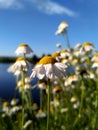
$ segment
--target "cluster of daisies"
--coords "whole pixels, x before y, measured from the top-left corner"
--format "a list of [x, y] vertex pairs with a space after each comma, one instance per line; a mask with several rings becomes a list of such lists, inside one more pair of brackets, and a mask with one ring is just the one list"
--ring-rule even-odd
[[[17, 113], [21, 114], [22, 117], [20, 122], [21, 126], [21, 130], [26, 129], [31, 129], [31, 127], [35, 130], [69, 130], [82, 129], [80, 130], [98, 129], [98, 72], [98, 53], [95, 49], [94, 45], [90, 42], [85, 42], [81, 44], [77, 44], [74, 48], [71, 49], [67, 33], [67, 28], [70, 26], [64, 21], [60, 23], [55, 34], [57, 35], [61, 35], [65, 36], [66, 40], [67, 49], [62, 49], [62, 45], [59, 43], [56, 45], [58, 50], [50, 55], [44, 56], [32, 67], [32, 63], [27, 60], [27, 55], [33, 52], [31, 48], [30, 48], [28, 44], [20, 44], [15, 52], [18, 55], [22, 55], [8, 68], [8, 72], [12, 72], [16, 77], [16, 87], [20, 95], [23, 104], [18, 104], [18, 100], [14, 98], [10, 103], [4, 102], [2, 109], [2, 117], [4, 118], [7, 116], [18, 115]], [[32, 95], [32, 91], [36, 88], [38, 88], [40, 95], [40, 102], [39, 106], [36, 102], [33, 102]], [[38, 79], [35, 85], [32, 85], [31, 81], [35, 78]], [[28, 70], [32, 68], [32, 72], [28, 74]]]

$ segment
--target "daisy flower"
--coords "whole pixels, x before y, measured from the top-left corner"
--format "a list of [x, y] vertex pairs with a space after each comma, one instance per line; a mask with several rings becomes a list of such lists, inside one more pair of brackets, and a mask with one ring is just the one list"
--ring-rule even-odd
[[46, 117], [46, 113], [41, 110], [43, 109], [38, 110], [38, 113], [36, 114], [36, 118], [45, 118]]
[[18, 57], [20, 58], [17, 58], [16, 62], [13, 64], [8, 68], [8, 72], [13, 72], [14, 73], [18, 72], [18, 74], [21, 74], [19, 72], [24, 71], [28, 71], [30, 64], [26, 59], [27, 58], [22, 57]]
[[71, 74], [65, 82], [65, 86], [70, 85], [74, 82], [76, 82], [80, 79], [79, 78], [77, 75], [73, 74]]
[[70, 54], [67, 50], [63, 49], [64, 50], [61, 50], [60, 54], [61, 58], [69, 57], [70, 55]]
[[57, 43], [56, 46], [57, 48], [61, 48], [62, 47], [61, 43]]
[[61, 77], [65, 75], [65, 71], [67, 67], [64, 63], [57, 62], [52, 56], [44, 56], [36, 65], [34, 68], [33, 70], [32, 68], [32, 73], [30, 77], [30, 78], [39, 77], [37, 78], [42, 79], [46, 77], [50, 79], [52, 79], [55, 75], [60, 78]]
[[68, 23], [64, 21], [63, 22], [62, 21], [58, 27], [57, 31], [54, 33], [57, 35], [64, 33], [66, 33], [66, 28], [69, 27]]
[[31, 48], [30, 48], [28, 44], [22, 43], [24, 44], [20, 44], [18, 47], [15, 52], [17, 55], [22, 54], [29, 54], [33, 52]]
[[18, 99], [14, 98], [13, 98], [10, 103], [13, 107], [14, 106], [17, 105], [18, 101]]
[[89, 52], [93, 50], [94, 50], [94, 45], [92, 43], [88, 42], [84, 42], [82, 45], [82, 50], [80, 51], [86, 50], [84, 51]]
[[91, 57], [91, 61], [95, 61], [98, 60], [98, 52], [94, 53], [92, 59]]
[[59, 86], [55, 86], [53, 89], [53, 94], [58, 93], [62, 91], [62, 88]]
[[42, 79], [38, 81], [38, 87], [41, 89], [46, 89], [47, 85], [47, 81], [44, 79]]
[[92, 68], [98, 68], [98, 61], [94, 61], [93, 65], [92, 63]]

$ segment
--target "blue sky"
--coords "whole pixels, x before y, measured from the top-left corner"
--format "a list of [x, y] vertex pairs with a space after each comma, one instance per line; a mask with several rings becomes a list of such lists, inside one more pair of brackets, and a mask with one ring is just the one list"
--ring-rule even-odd
[[40, 56], [44, 54], [52, 53], [57, 50], [56, 45], [57, 43], [61, 43], [63, 48], [66, 48], [66, 44], [62, 36], [61, 35], [57, 36], [56, 37], [55, 33], [60, 22], [65, 21], [69, 24], [68, 33], [69, 39], [72, 47], [73, 47], [78, 43], [82, 43], [86, 41], [88, 41], [94, 44], [97, 50], [98, 46], [98, 16], [98, 1], [96, 0], [0, 0], [0, 56], [11, 56], [15, 55], [15, 51], [19, 44], [23, 43], [27, 43], [31, 47], [34, 52], [32, 53]]

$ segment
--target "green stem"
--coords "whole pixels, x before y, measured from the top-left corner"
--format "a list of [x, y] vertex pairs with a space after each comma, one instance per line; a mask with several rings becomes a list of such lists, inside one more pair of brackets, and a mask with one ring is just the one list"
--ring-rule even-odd
[[42, 109], [42, 89], [40, 89], [40, 109]]
[[22, 92], [22, 123], [21, 130], [23, 130], [24, 120], [24, 106], [25, 96], [24, 89], [25, 81], [24, 80], [25, 76], [24, 78], [24, 74], [23, 70], [21, 74], [22, 78], [22, 83], [23, 87]]
[[48, 93], [47, 97], [48, 95], [47, 100], [47, 126], [46, 130], [50, 130], [50, 81], [48, 79]]
[[70, 44], [67, 32], [66, 32], [65, 36], [63, 33], [63, 36], [66, 42], [68, 49], [70, 48]]
[[81, 116], [82, 109], [83, 105], [84, 93], [84, 82], [82, 80], [82, 86], [81, 87], [82, 91], [81, 94], [81, 98], [80, 105], [79, 112], [75, 121], [73, 125], [75, 127], [79, 120], [79, 116]]
[[[95, 130], [95, 127], [98, 113], [98, 76], [97, 74], [96, 81], [96, 93], [95, 106], [95, 113], [94, 117], [92, 121], [92, 129]], [[98, 70], [97, 69], [97, 71], [98, 71]]]

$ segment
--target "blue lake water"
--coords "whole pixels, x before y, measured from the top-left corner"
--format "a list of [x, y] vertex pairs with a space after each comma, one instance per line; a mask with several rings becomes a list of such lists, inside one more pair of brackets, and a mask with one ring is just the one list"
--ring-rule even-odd
[[[11, 64], [5, 64], [1, 63], [3, 64], [0, 63], [0, 98], [2, 98], [6, 100], [10, 100], [12, 98], [16, 95], [18, 96], [18, 94], [15, 89], [16, 85], [16, 79], [13, 73], [8, 73], [7, 70]], [[32, 91], [33, 99], [35, 102], [39, 100], [39, 92], [38, 88], [36, 88]], [[32, 81], [32, 85], [36, 83], [36, 79]]]

